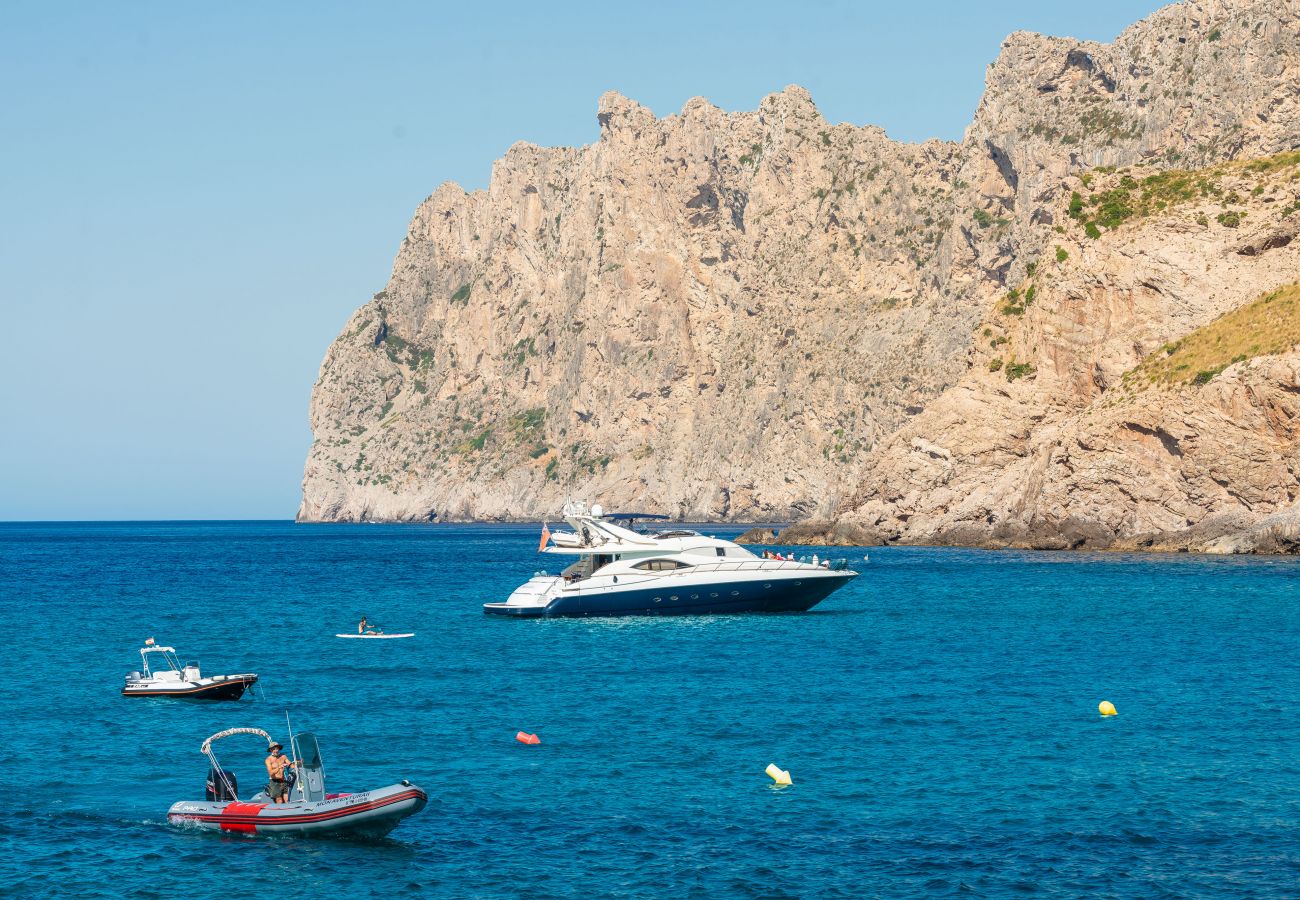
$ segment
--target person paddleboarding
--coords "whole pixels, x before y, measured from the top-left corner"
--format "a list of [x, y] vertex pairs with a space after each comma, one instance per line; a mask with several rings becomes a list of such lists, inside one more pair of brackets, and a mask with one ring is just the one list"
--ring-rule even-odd
[[413, 632], [388, 634], [380, 627], [370, 622], [367, 617], [363, 616], [357, 626], [356, 633], [340, 633], [335, 636], [339, 638], [362, 639], [375, 639], [379, 640], [409, 638], [414, 636]]

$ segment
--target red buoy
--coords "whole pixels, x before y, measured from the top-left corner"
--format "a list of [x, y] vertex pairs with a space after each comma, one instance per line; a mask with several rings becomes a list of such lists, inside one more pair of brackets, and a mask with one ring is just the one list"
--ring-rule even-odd
[[516, 740], [524, 744], [531, 745], [535, 745], [540, 744], [540, 739], [536, 734], [532, 734], [521, 731], [516, 734]]

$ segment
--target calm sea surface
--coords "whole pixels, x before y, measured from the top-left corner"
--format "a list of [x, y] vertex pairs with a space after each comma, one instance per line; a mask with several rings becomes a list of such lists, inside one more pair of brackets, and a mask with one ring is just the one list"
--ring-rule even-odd
[[[0, 701], [0, 895], [85, 897], [550, 896], [846, 897], [916, 895], [1300, 896], [1300, 560], [1094, 555], [888, 548], [850, 551], [864, 575], [806, 615], [515, 622], [480, 613], [549, 561], [537, 555], [535, 526], [297, 526], [287, 523], [0, 524], [0, 612], [9, 628]], [[429, 791], [430, 806], [380, 842], [229, 838], [166, 826], [171, 802], [201, 797], [206, 766], [197, 746], [215, 730], [246, 724], [284, 735], [284, 711], [321, 738], [331, 790], [360, 790], [409, 778]], [[205, 705], [118, 697], [145, 636], [173, 645], [211, 674], [257, 670], [265, 690], [252, 701]], [[232, 738], [224, 758], [247, 788], [261, 781], [261, 747]], [[362, 616], [417, 638], [386, 643], [336, 640]], [[795, 787], [775, 791], [762, 770], [772, 761], [791, 771]], [[516, 744], [519, 729], [540, 733], [540, 747]], [[1119, 707], [1111, 720], [1096, 714], [1103, 698]]]

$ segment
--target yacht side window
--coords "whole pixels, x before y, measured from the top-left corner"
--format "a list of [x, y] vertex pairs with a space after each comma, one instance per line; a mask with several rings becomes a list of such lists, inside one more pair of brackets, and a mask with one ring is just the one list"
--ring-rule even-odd
[[634, 568], [645, 571], [670, 571], [678, 569], [688, 568], [689, 565], [678, 561], [667, 559], [650, 559], [635, 564]]

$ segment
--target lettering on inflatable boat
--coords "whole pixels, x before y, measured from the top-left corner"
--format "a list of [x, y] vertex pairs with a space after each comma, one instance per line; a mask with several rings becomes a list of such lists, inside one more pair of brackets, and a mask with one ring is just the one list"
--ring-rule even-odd
[[369, 802], [369, 792], [361, 792], [345, 796], [332, 798], [322, 802], [322, 807], [335, 808], [346, 808], [361, 803]]

